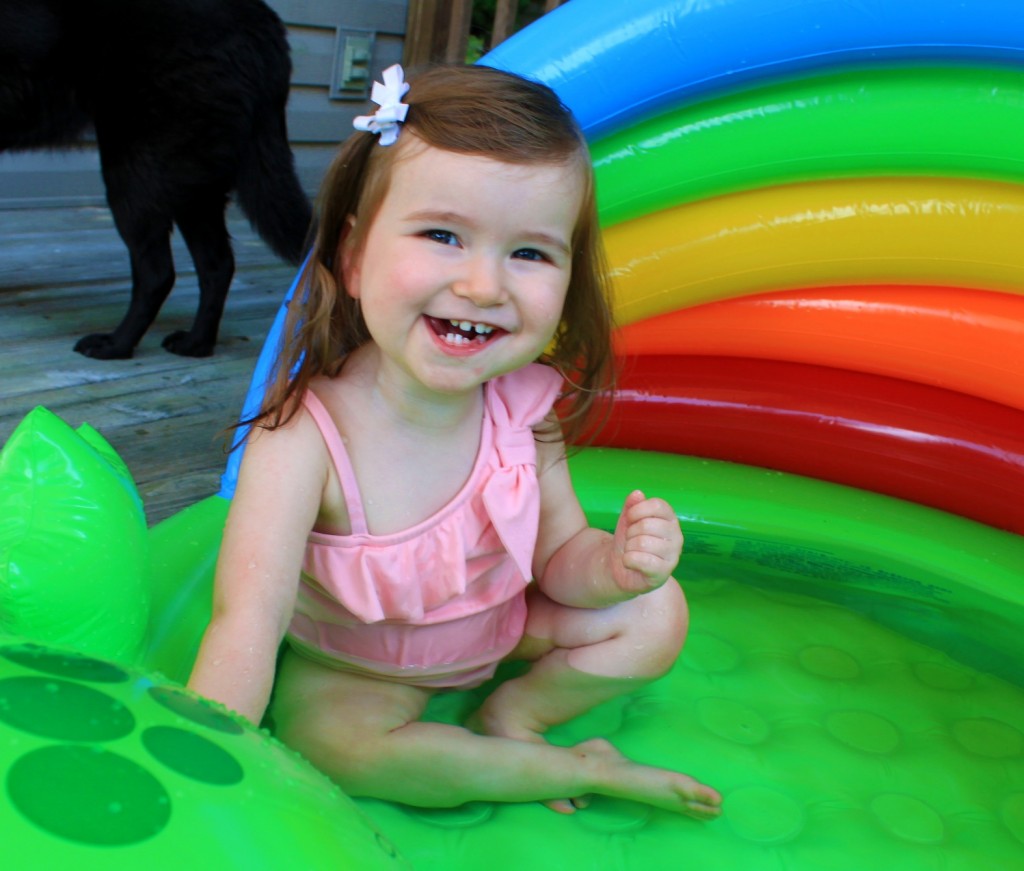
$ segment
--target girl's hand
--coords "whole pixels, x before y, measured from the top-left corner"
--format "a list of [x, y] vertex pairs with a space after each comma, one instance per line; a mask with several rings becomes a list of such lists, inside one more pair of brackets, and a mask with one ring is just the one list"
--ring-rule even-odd
[[675, 568], [682, 552], [683, 537], [677, 517], [671, 507], [663, 500], [655, 498], [649, 499], [637, 489], [627, 497], [613, 536], [613, 553], [611, 567], [612, 578], [620, 589], [637, 595], [658, 588], [666, 582]]

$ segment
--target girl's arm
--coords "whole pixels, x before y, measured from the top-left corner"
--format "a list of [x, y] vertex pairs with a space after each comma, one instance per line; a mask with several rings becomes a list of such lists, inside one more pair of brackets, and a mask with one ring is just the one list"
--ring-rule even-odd
[[212, 619], [206, 630], [188, 687], [231, 708], [258, 724], [270, 698], [278, 647], [292, 616], [305, 542], [315, 522], [326, 477], [326, 449], [317, 429], [303, 409], [287, 426], [271, 431], [259, 430], [250, 438], [241, 466], [236, 493], [232, 501], [217, 565]]
[[541, 493], [540, 526], [534, 560], [534, 575], [541, 590], [551, 599], [571, 607], [600, 608], [631, 598], [659, 587], [668, 580], [676, 566], [682, 550], [683, 537], [674, 510], [662, 499], [646, 499], [642, 492], [634, 491], [628, 496], [613, 534], [589, 527], [571, 482], [563, 442], [538, 443], [537, 464]]

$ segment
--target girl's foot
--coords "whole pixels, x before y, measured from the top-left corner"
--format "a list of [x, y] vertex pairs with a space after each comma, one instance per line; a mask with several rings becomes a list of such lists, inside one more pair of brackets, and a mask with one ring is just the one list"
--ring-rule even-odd
[[572, 749], [599, 759], [601, 763], [602, 781], [601, 793], [638, 802], [704, 820], [716, 818], [721, 814], [721, 796], [717, 791], [684, 774], [667, 769], [639, 764], [627, 758], [605, 739], [593, 739], [577, 745]]
[[[479, 734], [513, 739], [533, 743], [548, 743], [540, 730], [521, 724], [512, 727], [485, 713], [486, 708], [479, 709], [468, 718], [465, 725], [469, 729]], [[546, 807], [558, 813], [570, 815], [580, 809], [584, 809], [590, 802], [589, 796], [579, 796], [574, 798], [554, 799], [542, 802]]]
[[[717, 791], [684, 774], [667, 769], [639, 764], [627, 758], [605, 739], [594, 738], [568, 748], [578, 755], [581, 765], [596, 762], [599, 773], [600, 793], [636, 801], [703, 820], [716, 818], [721, 812], [721, 797]], [[479, 733], [536, 743], [547, 743], [542, 733], [524, 727], [510, 729], [497, 723], [493, 718], [481, 717], [478, 712], [469, 719], [468, 727]], [[550, 800], [543, 802], [547, 808], [563, 814], [570, 814], [589, 805], [589, 796]]]

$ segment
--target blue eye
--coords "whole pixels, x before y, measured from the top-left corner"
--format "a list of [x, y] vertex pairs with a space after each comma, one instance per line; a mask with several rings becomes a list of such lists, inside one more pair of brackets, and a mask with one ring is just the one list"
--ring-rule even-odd
[[512, 258], [537, 262], [548, 262], [552, 259], [543, 252], [536, 249], [528, 248], [523, 248], [513, 252]]
[[456, 235], [450, 231], [435, 229], [424, 231], [423, 236], [440, 244], [447, 245], [458, 245], [458, 239]]

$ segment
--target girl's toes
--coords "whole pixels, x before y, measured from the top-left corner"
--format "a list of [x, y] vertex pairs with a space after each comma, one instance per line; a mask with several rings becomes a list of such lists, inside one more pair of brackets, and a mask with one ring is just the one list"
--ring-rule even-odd
[[684, 801], [688, 814], [704, 819], [714, 819], [722, 814], [722, 799], [720, 794], [712, 788], [703, 786], [694, 793], [693, 798]]
[[543, 802], [544, 805], [555, 812], [566, 815], [570, 815], [576, 812], [577, 807], [571, 799], [559, 799], [557, 800], [550, 800]]
[[714, 806], [692, 801], [686, 803], [687, 811], [688, 815], [701, 819], [709, 820], [714, 819], [720, 816], [722, 811], [720, 806]]

